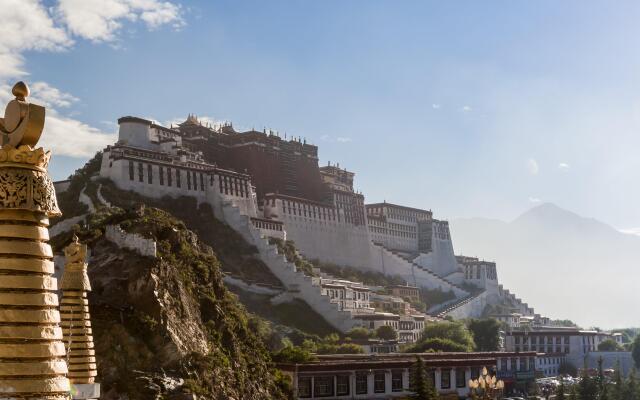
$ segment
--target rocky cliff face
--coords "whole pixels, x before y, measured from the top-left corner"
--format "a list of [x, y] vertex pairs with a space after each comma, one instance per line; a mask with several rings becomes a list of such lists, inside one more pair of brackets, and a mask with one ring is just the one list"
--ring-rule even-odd
[[[251, 320], [233, 295], [224, 287], [219, 262], [212, 248], [200, 242], [196, 234], [188, 230], [183, 223], [164, 211], [148, 207], [129, 212], [119, 208], [103, 208], [88, 216], [86, 227], [75, 227], [80, 237], [91, 249], [89, 273], [93, 288], [90, 299], [99, 374], [105, 399], [127, 398], [132, 399], [188, 398], [227, 399], [271, 399], [284, 398], [265, 347], [253, 328]], [[126, 231], [138, 233], [157, 242], [158, 258], [144, 257], [129, 250], [119, 248], [104, 237], [105, 226], [116, 224]], [[53, 244], [58, 250], [70, 240], [71, 231], [54, 237]]]

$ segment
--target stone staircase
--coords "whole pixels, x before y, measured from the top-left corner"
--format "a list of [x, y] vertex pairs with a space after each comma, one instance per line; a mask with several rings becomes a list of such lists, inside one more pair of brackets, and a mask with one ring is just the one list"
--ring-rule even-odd
[[471, 294], [466, 290], [458, 285], [440, 276], [427, 268], [420, 265], [407, 258], [401, 254], [380, 244], [371, 243], [377, 248], [394, 258], [397, 262], [406, 264], [404, 268], [411, 270], [411, 274], [413, 279], [412, 283], [416, 286], [420, 286], [416, 276], [416, 271], [429, 278], [430, 281], [433, 282], [435, 287], [439, 287], [442, 289], [452, 290], [457, 298], [466, 298]]
[[470, 296], [450, 304], [444, 306], [444, 309], [440, 304], [437, 308], [428, 310], [430, 313], [434, 313], [436, 317], [442, 318], [446, 317], [450, 313], [461, 308], [462, 307], [480, 298], [486, 291], [481, 292]]
[[285, 286], [286, 290], [280, 295], [279, 302], [291, 298], [297, 298], [303, 300], [316, 312], [323, 317], [328, 323], [341, 332], [345, 333], [359, 324], [352, 316], [350, 312], [340, 310], [338, 304], [330, 302], [329, 296], [322, 295], [320, 286], [314, 285], [312, 277], [306, 275], [292, 263], [288, 261], [284, 255], [279, 253], [276, 245], [270, 244], [268, 238], [262, 236], [259, 230], [253, 226], [248, 216], [241, 214], [240, 209], [229, 201], [222, 203], [222, 214], [221, 219], [244, 237], [250, 243], [256, 246], [261, 260], [268, 266], [271, 271]]

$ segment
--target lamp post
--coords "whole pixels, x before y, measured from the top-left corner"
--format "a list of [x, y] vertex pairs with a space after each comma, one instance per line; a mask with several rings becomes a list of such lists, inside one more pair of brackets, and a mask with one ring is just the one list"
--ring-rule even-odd
[[504, 381], [496, 379], [496, 376], [491, 376], [489, 375], [486, 367], [483, 367], [481, 375], [476, 379], [471, 379], [467, 382], [473, 399], [484, 400], [493, 400], [501, 398], [504, 387]]

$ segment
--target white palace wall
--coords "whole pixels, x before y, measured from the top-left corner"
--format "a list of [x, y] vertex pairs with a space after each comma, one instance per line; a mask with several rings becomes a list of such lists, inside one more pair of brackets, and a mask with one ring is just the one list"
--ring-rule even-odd
[[459, 267], [455, 256], [452, 242], [449, 230], [448, 223], [444, 221], [433, 220], [432, 241], [432, 251], [429, 253], [422, 253], [413, 261], [416, 263], [432, 271], [441, 276], [446, 276], [459, 271]]
[[[101, 177], [111, 179], [118, 188], [124, 190], [131, 190], [148, 197], [157, 199], [167, 196], [173, 198], [178, 198], [182, 196], [190, 196], [195, 198], [199, 204], [204, 203], [210, 204], [217, 216], [222, 216], [222, 203], [229, 202], [239, 207], [242, 213], [251, 217], [257, 217], [256, 196], [247, 175], [211, 168], [207, 168], [200, 164], [192, 163], [186, 163], [182, 165], [167, 163], [164, 159], [152, 160], [145, 158], [131, 158], [132, 154], [124, 154], [122, 149], [112, 150], [108, 148], [104, 151], [100, 173]], [[133, 163], [133, 180], [131, 173], [131, 163]], [[127, 151], [136, 152], [132, 149]]]
[[317, 203], [292, 199], [271, 198], [266, 200], [264, 206], [264, 213], [266, 218], [274, 218], [282, 222], [288, 239], [294, 241], [297, 249], [308, 259], [316, 259], [322, 262], [358, 268], [369, 268], [370, 244], [370, 238], [366, 225], [355, 225], [344, 222], [344, 218], [335, 208]]

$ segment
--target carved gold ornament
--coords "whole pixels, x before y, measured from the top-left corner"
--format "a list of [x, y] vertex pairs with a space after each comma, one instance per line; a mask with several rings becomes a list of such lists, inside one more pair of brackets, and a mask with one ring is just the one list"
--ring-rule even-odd
[[20, 81], [14, 85], [12, 92], [15, 97], [6, 107], [4, 118], [0, 118], [0, 132], [2, 135], [2, 145], [9, 145], [15, 148], [21, 145], [35, 146], [41, 136], [45, 120], [45, 108], [35, 104], [28, 103], [26, 100], [30, 92], [29, 88], [24, 82]]
[[26, 102], [26, 98], [29, 94], [29, 90], [25, 82], [18, 82], [13, 88], [13, 94], [17, 97], [7, 105], [4, 118], [0, 118], [0, 134], [2, 141], [2, 148], [0, 148], [0, 209], [26, 210], [42, 212], [51, 217], [60, 215], [53, 184], [47, 173], [47, 169], [51, 153], [40, 148], [34, 149], [41, 135], [45, 119], [45, 111], [44, 107]]

